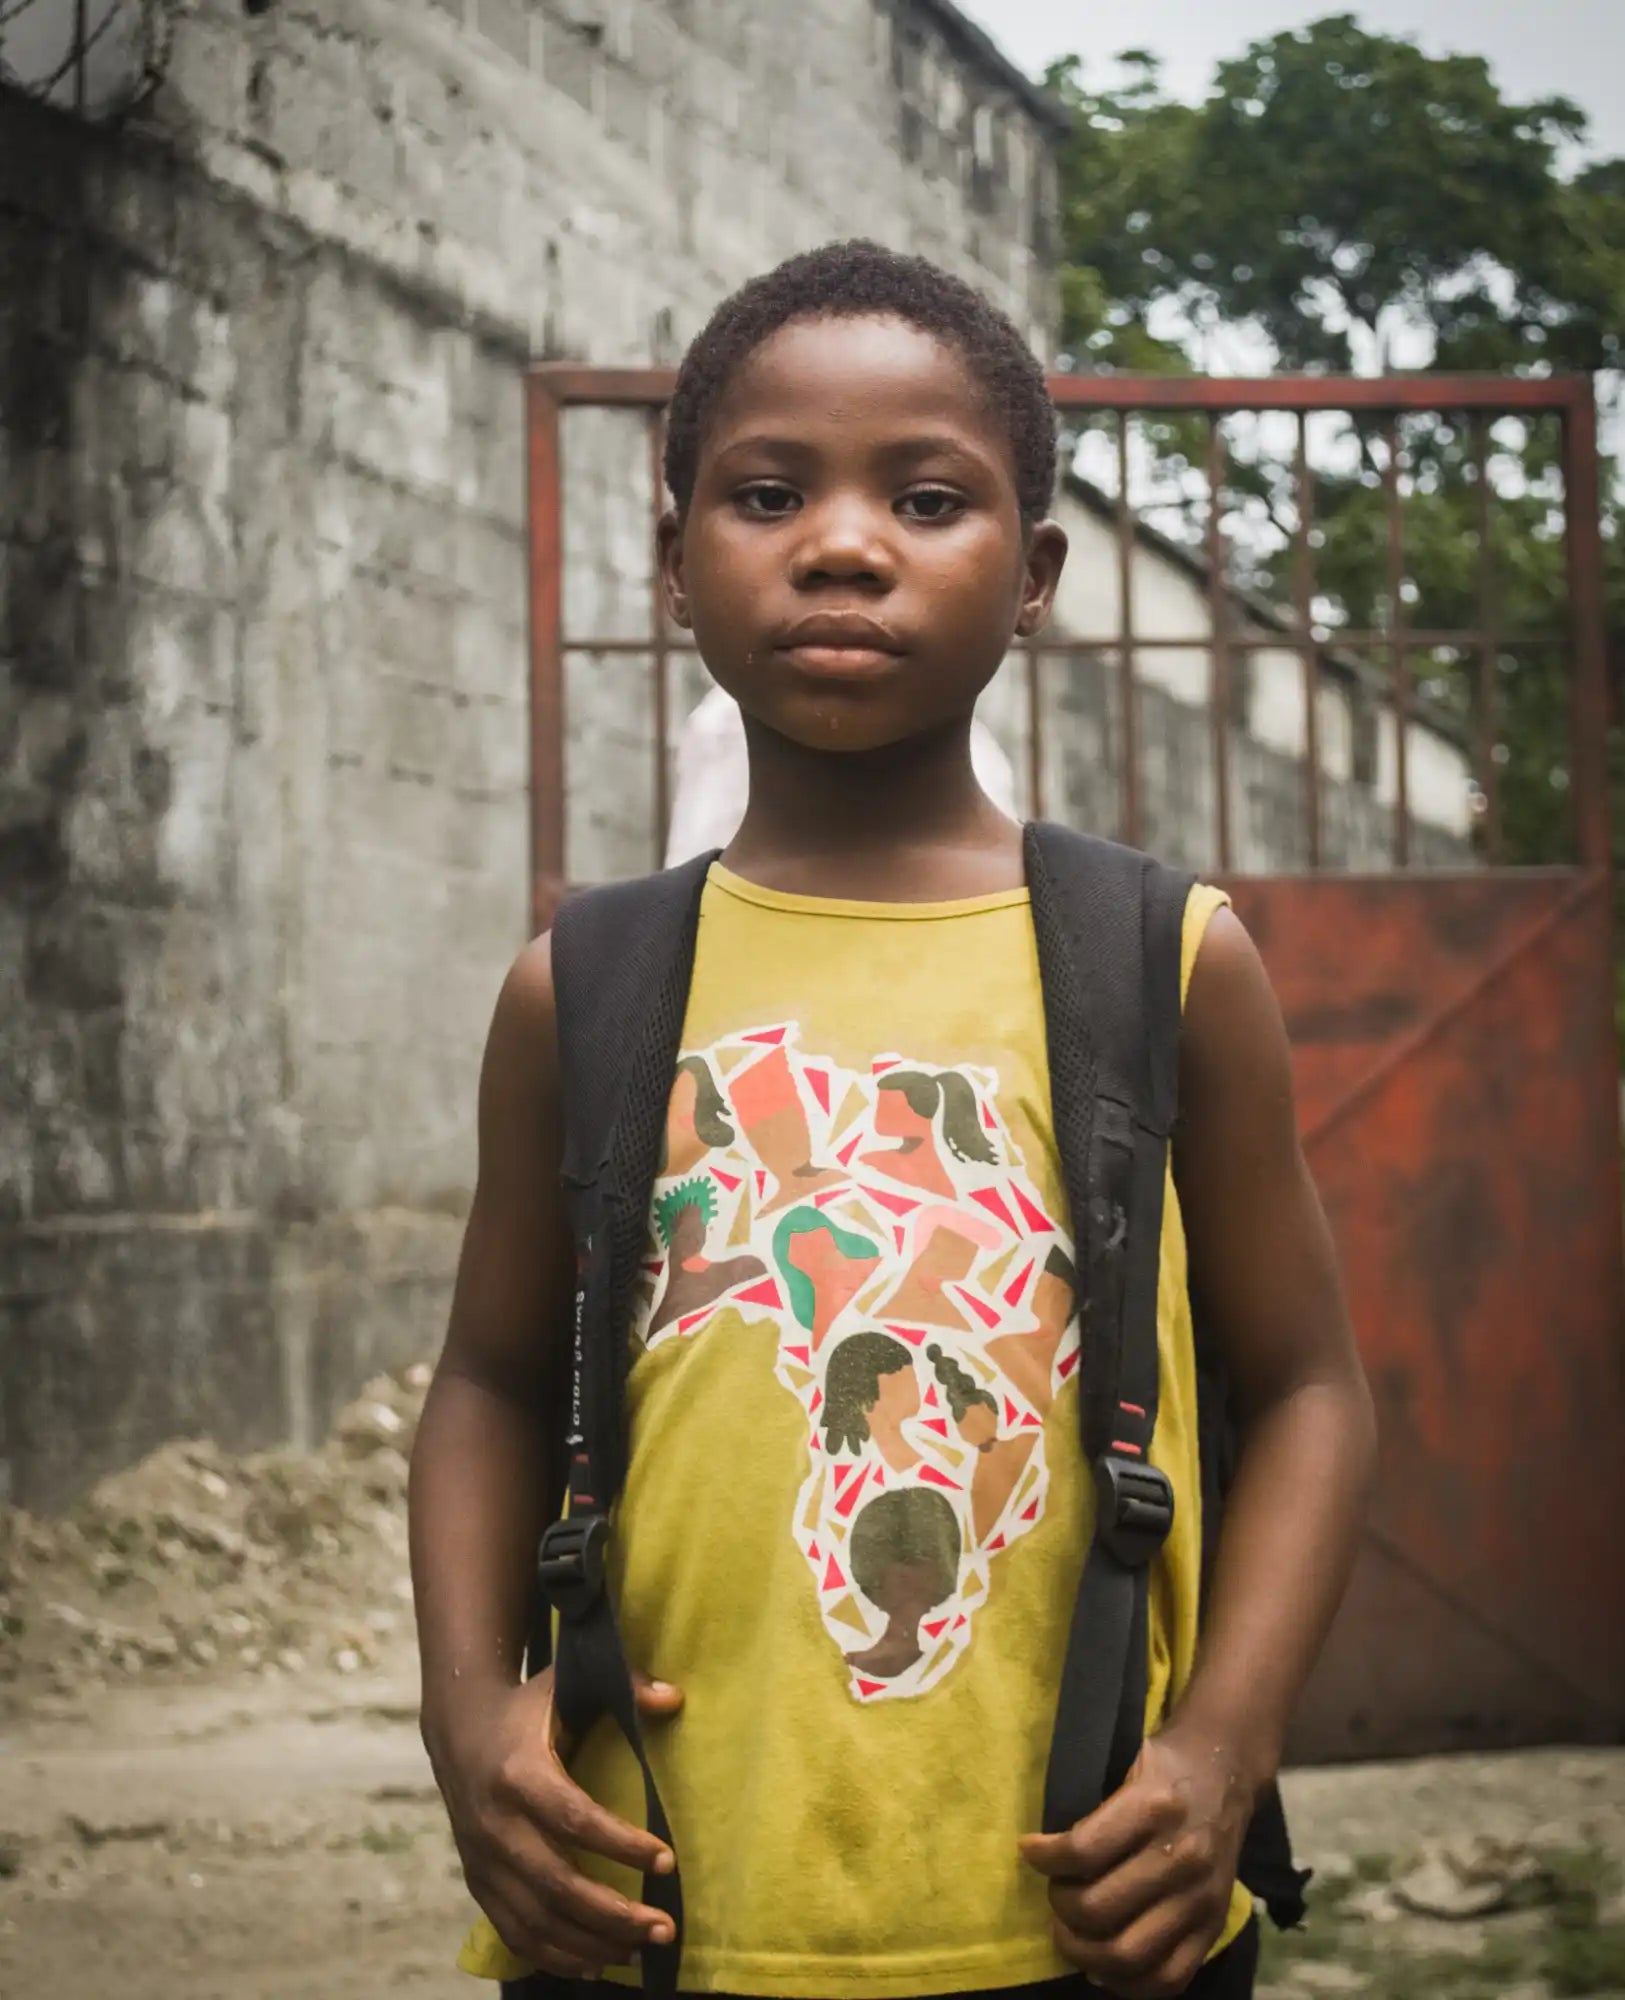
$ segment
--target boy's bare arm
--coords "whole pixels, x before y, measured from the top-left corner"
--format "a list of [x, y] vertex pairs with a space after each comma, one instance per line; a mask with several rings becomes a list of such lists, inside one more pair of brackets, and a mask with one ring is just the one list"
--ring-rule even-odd
[[550, 950], [543, 938], [522, 952], [504, 983], [491, 1024], [479, 1084], [477, 1184], [462, 1244], [447, 1335], [422, 1418], [413, 1460], [410, 1498], [413, 1568], [419, 1615], [425, 1726], [432, 1733], [450, 1720], [457, 1706], [520, 1681], [537, 1539], [556, 1509], [561, 1468], [548, 1465], [546, 1411], [566, 1393], [571, 1251], [559, 1186], [559, 1117]]
[[1182, 1069], [1183, 1114], [1174, 1160], [1186, 1219], [1193, 1296], [1211, 1324], [1237, 1395], [1243, 1446], [1224, 1524], [1196, 1670], [1180, 1708], [1181, 1717], [1225, 1735], [1250, 1782], [1267, 1782], [1275, 1773], [1289, 1716], [1348, 1580], [1375, 1460], [1375, 1426], [1371, 1400], [1349, 1323], [1331, 1235], [1298, 1140], [1288, 1044], [1280, 1012], [1255, 946], [1238, 920], [1223, 909], [1214, 916], [1193, 974], [1187, 1007]]
[[1183, 1991], [1224, 1923], [1241, 1840], [1259, 1791], [1274, 1776], [1289, 1715], [1347, 1580], [1374, 1460], [1372, 1402], [1351, 1334], [1328, 1227], [1298, 1144], [1287, 1034], [1257, 951], [1240, 923], [1224, 909], [1212, 918], [1187, 995], [1181, 1062], [1181, 1120], [1173, 1154], [1189, 1249], [1191, 1292], [1220, 1346], [1238, 1398], [1243, 1446], [1227, 1508], [1195, 1671], [1172, 1717], [1147, 1743], [1123, 1787], [1071, 1832], [1023, 1841], [1025, 1858], [1051, 1878], [1058, 1945], [1072, 1962], [1124, 2000], [1158, 2000]]
[[[569, 1858], [571, 1847], [607, 1854], [638, 1870], [669, 1863], [661, 1842], [603, 1811], [572, 1782], [564, 1768], [549, 1673], [520, 1683], [538, 1536], [557, 1508], [563, 1468], [548, 1462], [548, 1441], [567, 1390], [573, 1254], [559, 1181], [560, 1129], [553, 988], [548, 940], [527, 946], [510, 971], [495, 1009], [479, 1084], [479, 1177], [461, 1252], [447, 1338], [424, 1408], [413, 1453], [409, 1499], [412, 1561], [423, 1675], [422, 1732], [446, 1802], [471, 1888], [511, 1950], [565, 1977], [595, 1977], [653, 1936], [670, 1935], [666, 1918], [586, 1879]], [[676, 1692], [645, 1686], [640, 1698], [651, 1713], [670, 1712]]]

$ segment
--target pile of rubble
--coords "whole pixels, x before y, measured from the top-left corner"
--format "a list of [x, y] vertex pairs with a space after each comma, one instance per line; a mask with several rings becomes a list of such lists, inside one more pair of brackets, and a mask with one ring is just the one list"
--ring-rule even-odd
[[323, 1665], [348, 1673], [369, 1665], [410, 1630], [405, 1503], [408, 1455], [430, 1370], [421, 1365], [370, 1381], [317, 1452], [276, 1449], [234, 1458], [209, 1442], [177, 1441], [97, 1485], [65, 1516], [51, 1521], [0, 1508], [0, 1706], [18, 1707], [47, 1690], [66, 1695], [113, 1676], [185, 1677], [226, 1669], [277, 1674]]

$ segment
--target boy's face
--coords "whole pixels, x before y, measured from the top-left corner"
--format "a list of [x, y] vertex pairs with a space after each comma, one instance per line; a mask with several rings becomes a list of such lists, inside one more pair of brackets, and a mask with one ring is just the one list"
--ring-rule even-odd
[[956, 350], [897, 318], [839, 318], [792, 321], [741, 363], [711, 416], [686, 517], [662, 523], [661, 556], [671, 615], [693, 630], [706, 665], [747, 714], [806, 747], [842, 751], [872, 750], [967, 716], [1016, 635], [1034, 634], [1046, 619], [1067, 546], [1061, 529], [1047, 522], [1027, 536], [1020, 521], [1013, 453], [1005, 428]]

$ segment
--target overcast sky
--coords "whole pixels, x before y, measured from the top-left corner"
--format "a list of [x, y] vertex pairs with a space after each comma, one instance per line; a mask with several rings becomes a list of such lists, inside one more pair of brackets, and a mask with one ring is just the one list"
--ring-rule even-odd
[[1083, 4], [1083, 0], [958, 0], [963, 10], [991, 32], [1012, 60], [1036, 76], [1053, 57], [1074, 52], [1102, 63], [1123, 46], [1145, 46], [1163, 58], [1168, 89], [1176, 95], [1193, 99], [1204, 93], [1216, 61], [1239, 53], [1252, 40], [1346, 10], [1374, 30], [1412, 35], [1431, 53], [1462, 52], [1486, 56], [1506, 94], [1517, 99], [1564, 93], [1589, 114], [1593, 147], [1601, 153], [1625, 154], [1625, 0], [1320, 0], [1320, 4], [1299, 4], [1299, 0], [1139, 0], [1121, 8]]

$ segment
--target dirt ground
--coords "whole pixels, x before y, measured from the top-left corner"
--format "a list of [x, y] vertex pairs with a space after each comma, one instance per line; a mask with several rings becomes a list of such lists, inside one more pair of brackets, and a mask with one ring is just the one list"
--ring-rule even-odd
[[[412, 1665], [404, 1650], [381, 1673], [318, 1673], [179, 1688], [124, 1687], [19, 1723], [0, 1742], [0, 1994], [28, 2000], [367, 2000], [399, 1992], [446, 2000], [481, 1992], [451, 1965], [470, 1910], [416, 1732]], [[1564, 1992], [1625, 1993], [1625, 1909], [1610, 1906], [1625, 1858], [1625, 1752], [1550, 1752], [1295, 1774], [1288, 1787], [1303, 1850], [1329, 1873], [1328, 1894], [1308, 1931], [1272, 1947], [1265, 1991], [1279, 2000], [1341, 1992], [1532, 2000]], [[1510, 1854], [1560, 1857], [1566, 1880], [1607, 1884], [1578, 1932], [1597, 1940], [1596, 1964], [1561, 1957], [1553, 1984], [1549, 1942], [1562, 1902], [1525, 1887], [1502, 1915], [1433, 1920], [1384, 1903], [1413, 1850], [1467, 1829], [1502, 1840]]]
[[[59, 1523], [0, 1514], [0, 1993], [7, 2000], [373, 2000], [402, 1991], [433, 2000], [476, 2000], [481, 1991], [452, 1966], [471, 1909], [418, 1738], [400, 1503], [421, 1372], [370, 1385], [323, 1453], [229, 1460], [208, 1446], [177, 1446], [105, 1484]], [[1266, 1945], [1266, 2000], [1362, 1993], [1394, 2000], [1546, 2000], [1625, 1993], [1625, 1750], [1551, 1751], [1288, 1774], [1287, 1793], [1303, 1855], [1321, 1871], [1310, 1926]]]

